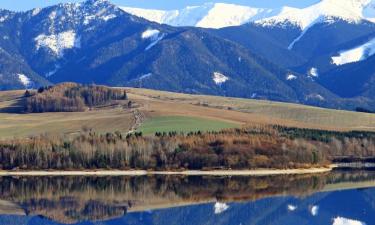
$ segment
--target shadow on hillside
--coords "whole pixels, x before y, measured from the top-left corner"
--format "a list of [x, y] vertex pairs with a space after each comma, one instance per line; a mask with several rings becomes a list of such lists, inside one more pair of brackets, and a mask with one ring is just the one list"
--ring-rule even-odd
[[14, 103], [13, 103], [8, 106], [0, 108], [0, 113], [9, 113], [20, 114], [24, 113], [24, 105], [26, 98], [24, 97], [19, 97], [15, 99], [14, 98]]

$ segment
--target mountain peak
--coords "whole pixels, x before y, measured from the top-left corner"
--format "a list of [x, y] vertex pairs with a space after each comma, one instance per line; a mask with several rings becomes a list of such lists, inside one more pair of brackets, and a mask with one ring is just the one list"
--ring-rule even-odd
[[363, 13], [366, 8], [372, 3], [375, 2], [375, 0], [323, 0], [313, 5], [302, 9], [294, 8], [284, 8], [279, 15], [270, 18], [266, 18], [256, 22], [265, 26], [272, 26], [282, 24], [288, 22], [300, 27], [303, 31], [316, 23], [327, 21], [328, 18], [331, 22], [332, 17], [333, 18], [341, 19], [351, 23], [357, 23], [363, 20], [367, 20], [367, 17]]
[[119, 7], [126, 12], [143, 18], [154, 22], [172, 25], [173, 26], [194, 26], [206, 28], [221, 28], [231, 26], [237, 26], [269, 16], [275, 15], [277, 11], [270, 9], [258, 8], [240, 5], [225, 3], [213, 3], [209, 2], [199, 6], [188, 6], [182, 9], [169, 11], [145, 9], [126, 7]]
[[293, 24], [299, 27], [303, 30], [315, 23], [325, 21], [326, 18], [332, 21], [332, 18], [338, 18], [353, 23], [357, 23], [363, 20], [367, 20], [375, 22], [375, 0], [323, 0], [315, 4], [302, 9], [286, 6], [279, 8], [272, 9], [266, 8], [261, 8], [225, 3], [213, 3], [209, 2], [199, 6], [189, 6], [182, 9], [169, 11], [145, 9], [125, 7], [120, 7], [126, 12], [154, 22], [168, 24], [174, 26], [194, 26], [208, 28], [218, 28], [241, 25], [250, 22], [254, 22], [266, 26], [270, 26], [288, 24]]

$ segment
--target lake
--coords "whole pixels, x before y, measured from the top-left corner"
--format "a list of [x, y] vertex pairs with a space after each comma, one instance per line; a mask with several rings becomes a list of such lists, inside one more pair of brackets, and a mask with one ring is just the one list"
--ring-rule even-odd
[[183, 225], [292, 225], [368, 225], [375, 224], [375, 171], [351, 170], [336, 170], [330, 173], [310, 175], [292, 175], [252, 177], [150, 176], [78, 177], [0, 177], [0, 225], [25, 224], [38, 224], [49, 225], [55, 224], [89, 224], [112, 225], [122, 224], [129, 225], [164, 225], [168, 224]]

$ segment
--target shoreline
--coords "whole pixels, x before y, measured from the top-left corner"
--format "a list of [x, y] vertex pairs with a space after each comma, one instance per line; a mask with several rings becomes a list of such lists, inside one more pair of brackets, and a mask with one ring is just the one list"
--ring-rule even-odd
[[332, 165], [328, 167], [313, 168], [305, 169], [267, 169], [245, 170], [210, 170], [206, 171], [198, 170], [174, 171], [158, 171], [136, 170], [99, 170], [65, 171], [44, 171], [40, 170], [36, 171], [0, 171], [0, 176], [4, 177], [5, 176], [135, 176], [158, 175], [173, 175], [196, 176], [261, 176], [284, 175], [312, 174], [330, 172], [336, 166]]

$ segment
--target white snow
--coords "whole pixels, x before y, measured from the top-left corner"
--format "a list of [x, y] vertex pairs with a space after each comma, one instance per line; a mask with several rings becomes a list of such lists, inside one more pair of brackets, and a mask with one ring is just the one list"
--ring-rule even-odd
[[35, 16], [39, 14], [42, 10], [41, 8], [36, 8], [32, 10], [32, 16]]
[[141, 36], [142, 36], [143, 39], [147, 39], [152, 38], [150, 39], [156, 40], [158, 37], [160, 33], [160, 31], [155, 29], [149, 29], [145, 31], [144, 31]]
[[124, 11], [157, 23], [166, 24], [174, 26], [192, 26], [208, 28], [221, 28], [231, 26], [237, 26], [262, 18], [268, 17], [272, 15], [276, 15], [275, 11], [271, 9], [257, 8], [253, 7], [222, 3], [206, 3], [199, 6], [189, 6], [185, 8], [176, 10], [167, 11], [147, 9], [124, 7], [119, 7]]
[[151, 39], [154, 41], [148, 45], [145, 49], [145, 51], [147, 51], [153, 47], [164, 38], [165, 35], [163, 34], [159, 36], [158, 35], [156, 39]]
[[314, 67], [310, 69], [308, 73], [309, 76], [312, 77], [318, 77], [319, 76], [318, 69]]
[[148, 78], [152, 76], [154, 74], [150, 73], [146, 73], [148, 74], [145, 74], [140, 77], [139, 76], [139, 80], [143, 80]]
[[316, 24], [324, 20], [320, 17], [318, 18], [314, 21], [311, 22], [307, 27], [303, 28], [301, 33], [297, 38], [292, 41], [288, 47], [288, 50], [292, 50], [296, 43], [300, 41], [302, 38], [309, 30], [311, 28]]
[[117, 16], [113, 14], [109, 14], [111, 15], [106, 15], [101, 17], [102, 20], [106, 21], [116, 18]]
[[297, 206], [293, 205], [288, 205], [287, 207], [288, 211], [295, 211], [297, 208]]
[[156, 10], [150, 9], [133, 8], [129, 7], [120, 7], [122, 10], [130, 14], [146, 19], [150, 21], [162, 24], [167, 24], [171, 23], [170, 21], [177, 17], [179, 13], [177, 10], [171, 11]]
[[319, 206], [314, 205], [313, 207], [312, 205], [310, 212], [312, 216], [317, 216], [319, 211]]
[[31, 79], [29, 78], [24, 74], [17, 74], [19, 80], [25, 87], [26, 88], [30, 87], [32, 83]]
[[290, 81], [293, 80], [297, 79], [297, 76], [292, 74], [287, 74], [286, 80]]
[[333, 224], [331, 225], [366, 225], [365, 223], [357, 220], [348, 219], [343, 217], [337, 217], [333, 219]]
[[145, 49], [145, 51], [147, 51], [153, 47], [165, 37], [165, 35], [164, 34], [160, 34], [160, 31], [155, 29], [149, 29], [145, 31], [141, 34], [142, 39], [150, 39], [152, 41]]
[[332, 63], [336, 65], [342, 65], [350, 63], [362, 61], [375, 54], [375, 38], [362, 45], [356, 47], [352, 49], [343, 51], [339, 53], [339, 56], [336, 56], [332, 57]]
[[52, 11], [49, 15], [50, 20], [54, 20], [57, 16], [57, 12], [56, 11]]
[[224, 83], [229, 80], [229, 77], [226, 76], [221, 73], [217, 72], [214, 72], [213, 75], [213, 81], [214, 81], [216, 85], [220, 85]]
[[306, 101], [312, 99], [318, 100], [320, 101], [324, 101], [325, 99], [322, 95], [318, 94], [311, 94], [305, 97]]
[[206, 28], [221, 28], [231, 26], [238, 26], [248, 22], [252, 21], [253, 18], [262, 13], [264, 13], [265, 9], [253, 8], [245, 6], [236, 5], [232, 4], [217, 3], [212, 5], [207, 13], [195, 26]]
[[7, 20], [8, 18], [8, 16], [2, 16], [1, 18], [0, 16], [0, 21], [1, 23]]
[[283, 25], [289, 23], [293, 24], [300, 27], [302, 31], [307, 30], [305, 29], [312, 26], [318, 22], [329, 21], [333, 18], [338, 18], [346, 21], [352, 23], [357, 23], [361, 21], [366, 18], [363, 12], [372, 0], [323, 0], [311, 6], [302, 9], [289, 7], [283, 7], [280, 13], [276, 16], [257, 21], [257, 23], [266, 26]]
[[224, 203], [216, 202], [214, 206], [214, 213], [216, 214], [220, 214], [224, 212], [229, 209], [229, 206], [228, 205]]
[[38, 50], [43, 47], [43, 48], [47, 48], [51, 50], [56, 56], [61, 57], [63, 56], [63, 53], [65, 49], [79, 48], [81, 47], [80, 43], [80, 39], [73, 30], [71, 30], [57, 34], [48, 35], [42, 34], [38, 36], [34, 39], [36, 43], [36, 49]]
[[[197, 6], [189, 6], [185, 8], [167, 11], [126, 7], [119, 7], [124, 11], [133, 15], [141, 17], [154, 22], [176, 26], [194, 26], [208, 28], [221, 28], [231, 26], [236, 26], [251, 22], [255, 22], [264, 26], [285, 25], [289, 23], [293, 24], [299, 27], [306, 33], [308, 29], [317, 23], [330, 21], [334, 18], [338, 18], [353, 23], [357, 23], [364, 19], [370, 20], [375, 22], [375, 0], [323, 0], [315, 4], [302, 9], [285, 6], [280, 8], [276, 8], [272, 9], [222, 3], [207, 3]], [[295, 41], [296, 43], [303, 35]]]

